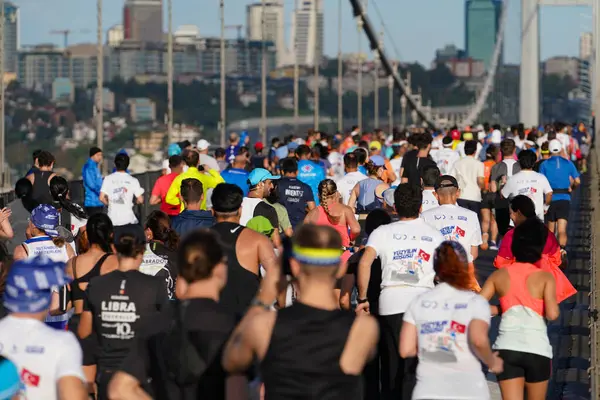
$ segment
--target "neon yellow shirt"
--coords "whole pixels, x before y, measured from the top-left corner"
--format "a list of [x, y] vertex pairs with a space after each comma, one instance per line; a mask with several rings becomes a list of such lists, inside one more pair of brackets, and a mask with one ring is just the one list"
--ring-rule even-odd
[[172, 205], [180, 205], [180, 212], [184, 210], [184, 205], [180, 197], [181, 182], [185, 179], [192, 178], [197, 179], [202, 183], [203, 189], [203, 197], [201, 205], [201, 210], [206, 210], [206, 198], [208, 189], [214, 189], [219, 184], [225, 182], [218, 171], [209, 169], [208, 174], [201, 172], [195, 167], [190, 167], [187, 171], [182, 173], [175, 178], [170, 187], [165, 198], [166, 203]]

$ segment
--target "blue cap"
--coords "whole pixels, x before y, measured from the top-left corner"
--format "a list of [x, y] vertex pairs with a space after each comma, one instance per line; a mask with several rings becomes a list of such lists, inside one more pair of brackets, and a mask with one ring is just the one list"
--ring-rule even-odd
[[374, 155], [369, 158], [369, 161], [373, 162], [374, 165], [380, 167], [386, 166], [385, 165], [385, 160], [382, 156], [378, 155]]
[[65, 274], [65, 263], [53, 261], [45, 255], [40, 255], [34, 258], [14, 262], [8, 272], [3, 300], [5, 308], [12, 312], [25, 313], [37, 313], [48, 309], [50, 306], [52, 290], [67, 284], [70, 280]]
[[48, 236], [53, 237], [58, 237], [60, 233], [56, 230], [59, 224], [59, 215], [57, 210], [53, 206], [46, 204], [41, 204], [32, 210], [30, 220], [33, 225], [37, 228], [45, 232]]
[[268, 170], [261, 168], [257, 168], [250, 172], [250, 173], [248, 177], [248, 180], [252, 186], [255, 186], [261, 182], [268, 180], [273, 180], [280, 179], [280, 176], [275, 176], [271, 174]]
[[17, 366], [11, 361], [3, 357], [0, 357], [0, 400], [8, 400], [13, 398], [13, 396], [19, 392], [23, 386], [20, 378]]
[[180, 146], [177, 143], [173, 143], [168, 146], [168, 156], [178, 155], [181, 154], [182, 151]]
[[288, 151], [289, 150], [296, 150], [299, 146], [299, 144], [295, 142], [291, 142], [287, 144]]

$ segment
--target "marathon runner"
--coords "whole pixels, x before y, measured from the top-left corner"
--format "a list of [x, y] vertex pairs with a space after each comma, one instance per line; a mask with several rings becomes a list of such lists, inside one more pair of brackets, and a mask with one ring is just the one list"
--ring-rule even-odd
[[497, 146], [490, 144], [486, 147], [486, 158], [483, 162], [484, 166], [484, 186], [482, 190], [481, 213], [482, 241], [481, 249], [485, 251], [492, 245], [496, 243], [498, 234], [498, 228], [494, 214], [496, 194], [490, 191], [490, 182], [491, 172], [496, 162], [499, 150]]
[[310, 187], [297, 179], [298, 173], [298, 161], [294, 158], [286, 158], [281, 161], [281, 171], [283, 175], [279, 180], [277, 187], [279, 194], [280, 203], [286, 208], [293, 229], [295, 229], [304, 219], [308, 211], [312, 210], [315, 206], [314, 196]]
[[358, 160], [355, 153], [348, 153], [344, 155], [344, 163], [345, 175], [335, 182], [342, 197], [342, 204], [349, 205], [351, 194], [357, 183], [368, 178], [365, 174], [361, 173], [358, 169]]
[[429, 166], [424, 168], [422, 176], [422, 184], [423, 188], [422, 192], [423, 200], [421, 211], [424, 212], [439, 206], [438, 200], [435, 194], [435, 185], [440, 176], [440, 171], [437, 167], [433, 166]]

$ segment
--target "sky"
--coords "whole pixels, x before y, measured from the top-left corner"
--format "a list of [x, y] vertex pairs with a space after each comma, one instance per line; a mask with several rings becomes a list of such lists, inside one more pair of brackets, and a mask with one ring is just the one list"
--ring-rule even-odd
[[[435, 50], [449, 44], [456, 44], [460, 49], [464, 47], [464, 16], [465, 0], [369, 0], [368, 15], [378, 31], [384, 28], [377, 12], [378, 8], [387, 29], [385, 44], [389, 57], [406, 62], [417, 61], [428, 67], [434, 57]], [[71, 29], [69, 43], [96, 42], [96, 0], [11, 0], [21, 8], [21, 44], [53, 43], [63, 46], [63, 36], [48, 34], [53, 30]], [[579, 37], [582, 32], [592, 30], [591, 7], [543, 7], [541, 13], [541, 58], [545, 59], [554, 56], [577, 56], [579, 52]], [[218, 36], [220, 28], [219, 17], [219, 0], [173, 0], [173, 28], [185, 24], [197, 25], [202, 36]], [[509, 18], [505, 41], [505, 63], [520, 63], [520, 0], [505, 0], [509, 8]], [[325, 17], [325, 53], [333, 57], [337, 54], [338, 40], [338, 0], [323, 0]], [[344, 53], [358, 52], [358, 35], [349, 0], [342, 0], [342, 49]], [[111, 26], [122, 22], [123, 0], [103, 0], [103, 30], [107, 30]], [[245, 24], [245, 7], [251, 0], [225, 0], [225, 20], [228, 25]], [[289, 30], [295, 0], [284, 0], [286, 11], [286, 32]], [[236, 37], [236, 30], [227, 31], [228, 37]], [[366, 49], [366, 39], [362, 44]]]

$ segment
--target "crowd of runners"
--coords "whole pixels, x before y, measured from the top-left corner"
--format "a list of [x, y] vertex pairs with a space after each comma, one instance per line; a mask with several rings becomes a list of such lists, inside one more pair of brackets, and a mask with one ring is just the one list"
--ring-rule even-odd
[[[205, 140], [169, 144], [162, 174], [148, 194], [128, 169], [129, 157], [123, 150], [114, 157], [114, 173], [101, 176], [102, 149], [92, 148], [82, 172], [85, 194], [82, 205], [72, 201], [67, 181], [53, 172], [54, 155], [41, 149], [33, 154], [33, 167], [14, 189], [30, 215], [25, 238], [14, 237], [9, 209], [0, 210], [0, 237], [20, 242], [12, 255], [2, 251], [0, 323], [0, 399], [309, 399], [490, 399], [485, 374], [495, 374], [504, 399], [545, 400], [553, 356], [545, 321], [559, 318], [558, 304], [576, 292], [562, 271], [567, 265], [567, 228], [572, 194], [580, 181], [593, 140], [584, 125], [555, 124], [533, 129], [484, 125], [438, 132], [415, 128], [388, 135], [380, 130], [364, 133], [354, 126], [350, 132], [331, 135], [312, 130], [304, 137], [273, 138], [270, 144], [252, 143], [248, 134], [230, 134], [228, 147], [215, 149]], [[493, 250], [497, 269], [484, 283], [477, 278], [479, 251]], [[145, 218], [137, 214], [135, 205], [147, 200], [157, 208]], [[489, 333], [491, 317], [501, 318], [498, 338], [490, 344]]]

